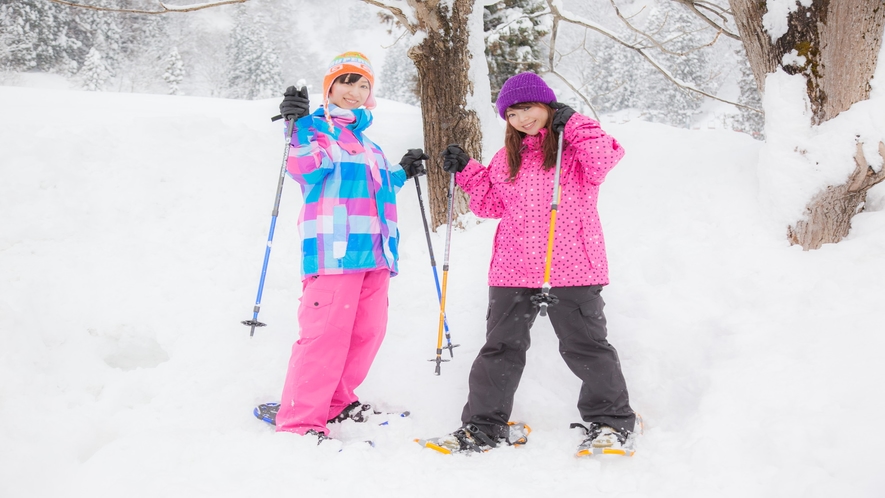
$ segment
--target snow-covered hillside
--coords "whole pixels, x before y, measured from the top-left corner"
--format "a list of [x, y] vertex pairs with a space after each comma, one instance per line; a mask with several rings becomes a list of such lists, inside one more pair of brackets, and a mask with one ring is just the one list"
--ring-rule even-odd
[[[608, 497], [877, 497], [885, 493], [881, 458], [884, 362], [885, 215], [881, 193], [874, 194], [846, 241], [810, 253], [786, 244], [784, 230], [763, 211], [756, 178], [759, 143], [734, 132], [684, 130], [640, 122], [602, 125], [626, 147], [627, 155], [602, 186], [600, 209], [608, 243], [612, 283], [604, 292], [611, 342], [619, 350], [633, 405], [645, 418], [646, 430], [635, 457], [574, 460], [577, 382], [560, 360], [550, 322], [539, 318], [513, 415], [534, 427], [528, 445], [471, 457], [446, 456], [418, 447], [411, 439], [441, 435], [458, 427], [469, 367], [484, 338], [486, 274], [495, 222], [470, 219], [452, 237], [447, 313], [454, 341], [461, 344], [438, 378], [432, 374], [439, 310], [414, 186], [410, 182], [400, 195], [402, 272], [391, 283], [389, 332], [361, 394], [362, 399], [413, 412], [385, 428], [345, 425], [337, 435], [345, 439], [374, 438], [376, 448], [328, 452], [272, 430], [251, 415], [253, 404], [278, 398], [291, 343], [297, 338], [299, 190], [293, 181], [285, 185], [260, 317], [268, 325], [251, 338], [240, 321], [251, 317], [283, 148], [282, 124], [269, 122], [278, 102], [0, 87], [0, 449], [0, 494], [3, 498], [264, 496], [465, 497], [603, 496]], [[369, 134], [394, 158], [422, 143], [419, 110], [382, 99]], [[445, 229], [433, 235], [437, 260], [442, 260]]]

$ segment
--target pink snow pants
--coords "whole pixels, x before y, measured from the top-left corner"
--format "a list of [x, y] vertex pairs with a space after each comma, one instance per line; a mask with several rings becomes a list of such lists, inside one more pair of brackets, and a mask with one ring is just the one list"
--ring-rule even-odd
[[390, 276], [388, 269], [360, 273], [312, 276], [303, 281], [303, 293], [298, 313], [301, 337], [293, 346], [276, 422], [276, 430], [303, 434], [311, 429], [328, 434], [326, 422], [340, 414], [344, 408], [358, 399], [354, 391], [364, 380], [385, 335], [388, 317], [388, 292]]

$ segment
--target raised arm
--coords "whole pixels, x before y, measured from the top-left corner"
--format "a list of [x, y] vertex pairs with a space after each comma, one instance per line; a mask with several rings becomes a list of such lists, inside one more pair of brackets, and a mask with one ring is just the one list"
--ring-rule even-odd
[[296, 132], [292, 135], [291, 148], [287, 162], [287, 172], [294, 180], [303, 185], [317, 184], [334, 169], [334, 163], [332, 159], [330, 141], [327, 135], [316, 130], [313, 124], [313, 116], [307, 116], [296, 121]]
[[618, 162], [623, 156], [625, 151], [615, 139], [602, 130], [598, 122], [586, 116], [576, 113], [571, 116], [566, 124], [564, 132], [564, 138], [570, 149], [576, 163], [580, 165], [579, 171], [575, 171], [571, 174], [582, 174], [586, 180], [593, 184], [598, 185], [604, 181], [606, 175]]

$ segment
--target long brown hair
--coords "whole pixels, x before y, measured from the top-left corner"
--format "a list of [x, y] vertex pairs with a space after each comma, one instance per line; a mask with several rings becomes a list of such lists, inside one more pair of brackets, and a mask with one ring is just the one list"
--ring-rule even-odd
[[[510, 173], [509, 180], [514, 180], [518, 175], [521, 164], [521, 159], [523, 146], [522, 143], [526, 134], [517, 130], [510, 124], [508, 118], [507, 122], [505, 136], [505, 145]], [[547, 133], [542, 144], [542, 149], [544, 158], [543, 165], [544, 169], [548, 170], [554, 167], [556, 163], [558, 144], [556, 135], [552, 129], [552, 125], [554, 109], [544, 103], [534, 102], [523, 103], [515, 104], [510, 107], [525, 106], [535, 106], [545, 108], [548, 112], [548, 117], [546, 125]]]

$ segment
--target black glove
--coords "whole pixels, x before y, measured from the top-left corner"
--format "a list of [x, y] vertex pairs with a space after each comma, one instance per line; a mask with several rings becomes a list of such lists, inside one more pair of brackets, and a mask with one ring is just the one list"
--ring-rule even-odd
[[306, 87], [302, 87], [300, 91], [293, 86], [289, 86], [284, 93], [284, 98], [279, 107], [281, 115], [287, 120], [298, 119], [309, 114], [309, 101], [308, 92]]
[[400, 162], [406, 174], [407, 179], [409, 179], [426, 174], [426, 170], [422, 161], [430, 159], [429, 158], [420, 147], [419, 149], [409, 149]]
[[576, 111], [564, 103], [557, 102], [553, 102], [548, 105], [554, 109], [552, 128], [555, 133], [562, 133], [569, 119]]
[[451, 144], [442, 152], [443, 162], [443, 169], [449, 173], [454, 174], [462, 171], [470, 160], [470, 156], [457, 144]]

